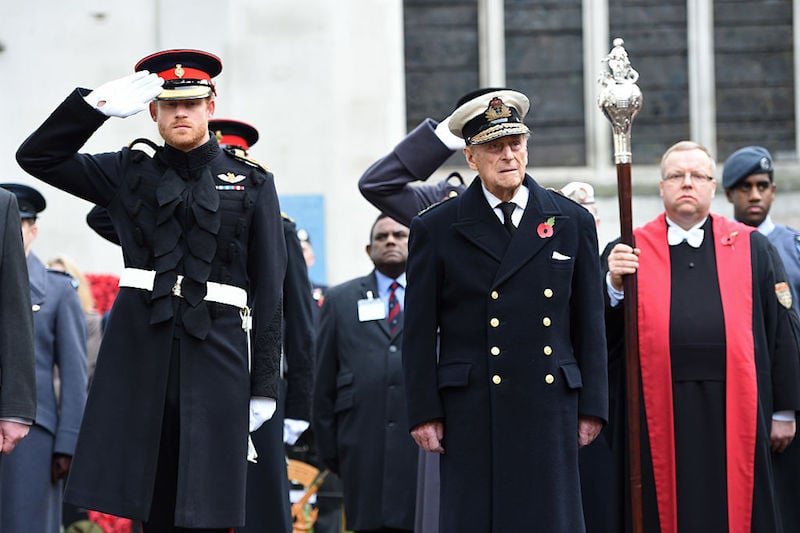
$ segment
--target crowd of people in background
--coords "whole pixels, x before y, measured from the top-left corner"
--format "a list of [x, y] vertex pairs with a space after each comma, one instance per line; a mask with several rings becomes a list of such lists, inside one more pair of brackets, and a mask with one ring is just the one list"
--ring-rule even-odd
[[[66, 252], [43, 262], [31, 251], [47, 201], [34, 186], [0, 183], [2, 317], [0, 321], [0, 531], [55, 533], [62, 531], [179, 532], [342, 533], [480, 533], [514, 531], [614, 533], [630, 530], [625, 352], [625, 278], [636, 273], [641, 399], [642, 520], [645, 533], [800, 531], [800, 455], [794, 414], [800, 409], [800, 232], [774, 221], [769, 213], [777, 190], [772, 155], [764, 146], [744, 146], [726, 158], [720, 179], [733, 216], [710, 212], [720, 175], [709, 149], [684, 139], [666, 148], [659, 165], [663, 213], [635, 231], [635, 243], [598, 243], [599, 218], [592, 184], [573, 180], [557, 190], [541, 186], [529, 173], [529, 97], [509, 88], [484, 88], [466, 93], [440, 120], [426, 118], [352, 184], [379, 213], [371, 227], [360, 228], [373, 270], [331, 288], [308, 276], [315, 259], [311, 234], [278, 204], [280, 179], [248, 156], [259, 131], [246, 121], [214, 118], [219, 57], [201, 50], [165, 50], [138, 61], [133, 74], [96, 88], [74, 90], [18, 149], [17, 161], [31, 176], [94, 204], [85, 221], [99, 236], [121, 247], [125, 266], [119, 276], [87, 273]], [[77, 151], [110, 117], [123, 118], [147, 110], [164, 143], [138, 139], [118, 152], [84, 154]], [[440, 168], [460, 151], [474, 178], [456, 172], [436, 180]], [[290, 478], [289, 460], [299, 461], [317, 473], [311, 484]], [[292, 505], [300, 492], [311, 498], [302, 509]]]

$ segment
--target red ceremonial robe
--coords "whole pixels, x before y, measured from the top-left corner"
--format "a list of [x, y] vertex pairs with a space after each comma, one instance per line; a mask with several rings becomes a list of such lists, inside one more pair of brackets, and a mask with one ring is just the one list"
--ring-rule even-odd
[[[725, 327], [726, 349], [726, 426], [728, 506], [729, 533], [749, 533], [751, 529], [758, 397], [752, 325], [752, 277], [749, 233], [754, 229], [712, 214], [713, 234], [705, 238], [713, 238]], [[661, 533], [678, 533], [674, 422], [669, 328], [671, 284], [670, 252], [666, 237], [666, 218], [663, 214], [634, 232], [637, 247], [641, 249], [638, 274], [638, 322], [646, 327], [639, 327], [639, 344], [643, 394], [652, 460]]]

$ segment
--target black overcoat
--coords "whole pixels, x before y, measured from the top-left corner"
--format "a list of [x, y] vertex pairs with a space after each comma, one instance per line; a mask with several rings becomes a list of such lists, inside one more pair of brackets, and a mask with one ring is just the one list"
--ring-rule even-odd
[[[545, 190], [526, 175], [524, 185], [531, 191], [528, 204], [514, 237], [510, 237], [484, 197], [479, 178], [462, 194], [423, 213], [412, 222], [408, 266], [403, 353], [410, 426], [443, 418], [445, 454], [441, 456], [440, 530], [477, 533], [515, 531], [522, 524], [539, 524], [549, 532], [577, 533], [584, 530], [578, 470], [577, 424], [579, 415], [607, 418], [606, 352], [598, 248], [594, 219], [583, 207], [553, 191]], [[437, 363], [437, 331], [441, 340]]]
[[15, 195], [0, 188], [0, 265], [0, 372], [3, 377], [0, 387], [0, 417], [16, 417], [34, 420], [36, 412], [36, 387], [33, 330], [33, 315], [31, 311], [29, 280], [20, 227], [20, 217]]
[[319, 358], [314, 387], [312, 421], [321, 460], [341, 477], [344, 487], [345, 512], [348, 530], [375, 530], [385, 528], [413, 530], [416, 481], [417, 447], [407, 430], [407, 420], [400, 351], [403, 332], [402, 323], [392, 335], [385, 319], [359, 322], [357, 302], [370, 294], [378, 299], [377, 279], [373, 273], [328, 289], [323, 303], [320, 330], [317, 343]]
[[[76, 153], [106, 118], [83, 100], [86, 89], [74, 91], [18, 149], [17, 160], [33, 176], [108, 210], [121, 243], [125, 267], [156, 271], [154, 291], [121, 287], [108, 320], [68, 482], [66, 499], [73, 503], [124, 517], [148, 519], [155, 476], [170, 357], [180, 357], [180, 432], [176, 525], [183, 527], [230, 527], [244, 523], [248, 404], [250, 396], [276, 397], [279, 379], [281, 286], [286, 265], [286, 252], [273, 176], [261, 168], [223, 152], [213, 137], [203, 146], [186, 153], [164, 145], [152, 157], [137, 148], [93, 155]], [[239, 308], [203, 301], [206, 280], [246, 289], [253, 315], [252, 368], [249, 374], [247, 340]], [[178, 274], [184, 275], [181, 299], [170, 295]]]

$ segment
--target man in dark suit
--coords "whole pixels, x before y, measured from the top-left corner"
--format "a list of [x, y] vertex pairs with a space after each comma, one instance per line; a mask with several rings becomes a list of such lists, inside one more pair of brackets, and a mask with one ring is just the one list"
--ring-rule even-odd
[[373, 225], [366, 250], [375, 266], [373, 273], [328, 289], [323, 305], [318, 344], [319, 359], [314, 388], [312, 422], [321, 459], [329, 469], [339, 474], [344, 486], [345, 512], [348, 529], [360, 532], [400, 532], [413, 530], [416, 477], [417, 448], [408, 434], [400, 348], [403, 330], [403, 306], [407, 254], [408, 228], [382, 214]]
[[440, 530], [466, 532], [511, 531], [520, 524], [535, 523], [552, 532], [576, 533], [584, 530], [578, 469], [578, 448], [593, 441], [607, 416], [606, 354], [597, 237], [593, 218], [587, 210], [556, 192], [543, 189], [526, 174], [528, 129], [523, 120], [530, 104], [522, 93], [505, 89], [483, 89], [462, 97], [449, 121], [450, 131], [466, 141], [465, 158], [478, 177], [464, 193], [431, 208], [412, 221], [408, 269], [409, 284], [403, 350], [410, 428], [417, 443], [425, 450], [441, 452]]
[[0, 316], [0, 374], [4, 377], [0, 389], [0, 452], [8, 455], [27, 434], [36, 414], [35, 363], [33, 341], [33, 319], [31, 309], [29, 284], [21, 231], [20, 216], [15, 195], [0, 187], [0, 219], [2, 226], [0, 233], [0, 290], [3, 312]]
[[[0, 485], [0, 505], [3, 509], [0, 531], [39, 531], [43, 533], [59, 533], [61, 526], [63, 484], [70, 469], [87, 394], [86, 322], [76, 290], [75, 279], [63, 272], [49, 269], [31, 252], [31, 245], [38, 235], [37, 215], [46, 207], [45, 200], [38, 191], [24, 184], [9, 183], [0, 185], [16, 195], [20, 209], [23, 243], [27, 261], [34, 326], [34, 342], [36, 362], [37, 404], [35, 423], [31, 426], [29, 435], [4, 462], [4, 470]], [[57, 398], [54, 384], [54, 371], [57, 366], [60, 379], [60, 392]]]

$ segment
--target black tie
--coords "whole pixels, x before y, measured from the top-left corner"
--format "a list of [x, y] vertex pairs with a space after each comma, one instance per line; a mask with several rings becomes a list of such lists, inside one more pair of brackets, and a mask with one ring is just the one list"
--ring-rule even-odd
[[498, 206], [502, 212], [504, 217], [504, 225], [509, 234], [512, 235], [516, 229], [516, 225], [515, 227], [512, 220], [512, 214], [516, 208], [516, 204], [512, 202], [501, 202]]

